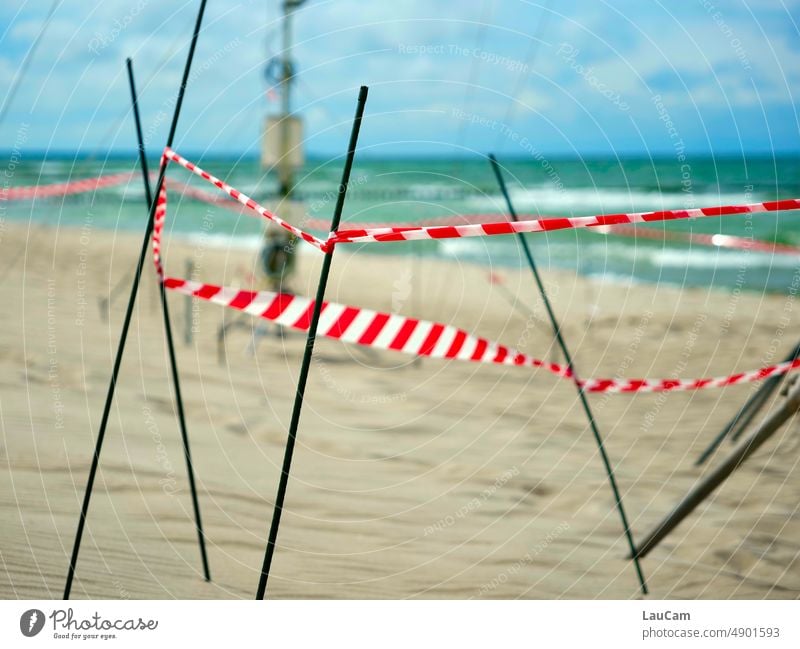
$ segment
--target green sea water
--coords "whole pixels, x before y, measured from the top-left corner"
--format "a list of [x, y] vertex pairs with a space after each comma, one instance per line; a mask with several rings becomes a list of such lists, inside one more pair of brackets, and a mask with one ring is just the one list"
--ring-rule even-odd
[[[687, 159], [663, 158], [518, 159], [504, 162], [512, 198], [519, 213], [567, 216], [723, 205], [800, 197], [800, 157], [753, 156]], [[586, 229], [528, 235], [540, 267], [568, 269], [606, 281], [670, 284], [786, 293], [800, 267], [800, 257], [704, 246], [680, 241], [606, 236]], [[341, 227], [350, 222], [412, 223], [449, 215], [494, 213], [505, 220], [504, 205], [486, 159], [408, 159], [380, 160], [356, 158]], [[129, 183], [87, 194], [32, 201], [0, 202], [4, 219], [78, 228], [90, 219], [94, 227], [125, 230], [141, 230], [146, 210], [141, 180], [137, 175]], [[260, 236], [261, 221], [171, 193], [169, 226], [170, 234], [191, 239], [202, 236], [206, 244], [256, 250]], [[524, 263], [514, 236], [358, 246], [359, 254], [423, 254], [494, 266], [517, 266]], [[16, 158], [3, 179], [5, 186], [48, 184], [138, 169], [134, 156], [87, 159], [70, 156], [24, 157]], [[645, 226], [658, 230], [732, 235], [800, 246], [800, 211], [698, 219]], [[276, 208], [274, 175], [262, 171], [255, 159], [186, 156], [271, 209]], [[298, 172], [296, 194], [303, 200], [305, 212], [315, 218], [330, 219], [343, 160], [311, 160]], [[169, 167], [169, 178], [211, 191], [217, 190], [175, 165]]]

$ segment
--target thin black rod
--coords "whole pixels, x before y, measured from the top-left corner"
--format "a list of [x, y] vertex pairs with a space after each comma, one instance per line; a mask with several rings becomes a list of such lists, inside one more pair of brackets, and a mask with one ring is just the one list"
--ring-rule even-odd
[[0, 125], [2, 124], [12, 104], [23, 79], [49, 25], [56, 10], [64, 0], [54, 0], [37, 35], [23, 59], [17, 71], [9, 89], [0, 108]]
[[[325, 255], [321, 271], [298, 382], [282, 467], [266, 549], [256, 596], [257, 600], [264, 599], [281, 518], [304, 396], [316, 335], [334, 250], [332, 247]], [[331, 233], [338, 229], [344, 204], [368, 92], [368, 87], [361, 86], [340, 185], [338, 189], [338, 196], [330, 227]]]
[[[150, 237], [153, 229], [156, 201], [152, 200], [150, 206], [150, 211], [128, 303], [118, 345], [98, 434], [83, 501], [64, 590], [64, 599], [69, 599], [90, 501], [115, 390], [137, 294], [142, 270], [146, 256]], [[200, 6], [175, 107], [167, 142], [167, 146], [171, 146], [173, 141], [191, 66], [207, 0], [200, 0]], [[156, 197], [163, 183], [166, 166], [162, 164], [157, 184]]]
[[764, 420], [747, 438], [742, 440], [721, 463], [713, 468], [709, 474], [701, 478], [669, 514], [653, 528], [641, 543], [633, 556], [644, 557], [703, 502], [737, 469], [763, 444], [769, 439], [789, 421], [796, 416], [800, 407], [800, 384], [796, 384], [790, 391], [786, 398], [775, 410], [768, 414]]
[[[647, 594], [648, 590], [640, 564], [635, 554], [635, 544], [611, 463], [584, 390], [580, 382], [569, 351], [561, 332], [561, 329], [548, 297], [527, 241], [522, 233], [518, 233], [518, 237], [542, 298], [552, 326], [558, 344], [562, 352], [597, 444], [607, 475], [630, 549], [639, 583], [643, 594]], [[490, 155], [489, 158], [512, 220], [518, 221], [518, 217], [508, 193], [507, 188], [498, 163], [494, 155]]]
[[[785, 375], [778, 375], [765, 380], [756, 392], [750, 396], [736, 414], [712, 441], [695, 462], [695, 466], [699, 466], [705, 463], [710, 456], [715, 452], [724, 439], [730, 435], [732, 441], [736, 441], [744, 431], [781, 383]], [[791, 362], [800, 357], [800, 343], [792, 351], [790, 355], [785, 358], [784, 362]]]
[[[763, 391], [761, 399], [749, 413], [739, 421], [737, 425], [731, 433], [731, 443], [736, 443], [755, 417], [767, 402], [773, 393], [779, 388], [781, 384], [787, 376], [786, 373], [766, 379], [762, 387]], [[792, 362], [800, 358], [800, 343], [792, 351], [790, 355], [785, 358], [783, 362]]]
[[[182, 441], [188, 476], [204, 576], [206, 581], [210, 581], [210, 573], [200, 510], [186, 424], [171, 325], [165, 288], [163, 282], [158, 283], [173, 382], [177, 416], [181, 433]], [[132, 61], [129, 57], [126, 62], [131, 93], [143, 180], [147, 204], [151, 203], [153, 198], [150, 183], [149, 172], [141, 125]]]

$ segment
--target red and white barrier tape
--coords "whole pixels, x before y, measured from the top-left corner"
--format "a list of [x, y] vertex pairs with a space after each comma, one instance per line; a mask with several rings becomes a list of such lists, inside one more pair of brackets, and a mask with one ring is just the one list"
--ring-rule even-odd
[[[422, 227], [475, 224], [495, 222], [500, 215], [496, 214], [466, 214], [464, 215], [451, 215], [425, 219], [425, 224], [413, 223], [406, 224], [407, 227]], [[373, 229], [389, 227], [385, 221], [383, 222], [350, 222], [346, 224], [348, 229]], [[322, 219], [312, 218], [305, 219], [305, 224], [312, 229], [324, 230], [329, 227], [329, 222]], [[524, 215], [535, 219], [537, 215]], [[547, 218], [556, 218], [554, 217], [544, 217]]]
[[196, 175], [213, 184], [238, 202], [316, 247], [324, 252], [329, 250], [328, 243], [301, 230], [285, 221], [259, 204], [251, 198], [232, 187], [226, 183], [198, 167], [167, 147], [164, 151], [164, 157], [169, 161], [175, 162]]
[[790, 210], [800, 209], [800, 199], [788, 199], [787, 200], [732, 206], [720, 206], [704, 208], [652, 212], [541, 219], [511, 222], [507, 221], [490, 223], [447, 226], [386, 227], [369, 229], [357, 229], [339, 230], [328, 238], [328, 244], [376, 242], [390, 242], [408, 240], [443, 239], [469, 237], [504, 235], [518, 233], [551, 231], [576, 228], [604, 226], [614, 226], [622, 224], [657, 222], [659, 221], [720, 216], [736, 214]]
[[88, 192], [121, 184], [131, 179], [132, 172], [123, 172], [101, 176], [55, 184], [0, 188], [0, 200], [30, 200], [36, 198], [42, 198], [69, 195]]
[[[800, 247], [762, 240], [730, 235], [697, 233], [659, 230], [648, 228], [621, 225], [623, 226], [598, 226], [590, 231], [606, 235], [615, 235], [636, 238], [644, 238], [656, 240], [668, 240], [714, 247], [741, 250], [753, 250], [757, 252], [791, 255], [800, 254]], [[437, 217], [426, 219], [425, 225], [460, 225], [492, 222], [498, 218], [498, 214], [465, 214]], [[188, 185], [170, 181], [170, 186], [178, 189], [191, 198], [239, 211], [241, 207], [203, 190]], [[316, 218], [305, 218], [304, 223], [309, 229], [325, 231], [329, 224], [328, 220]], [[346, 224], [349, 229], [370, 229], [386, 227], [386, 222], [359, 222]], [[526, 220], [541, 218], [537, 215], [527, 214], [519, 217]]]
[[661, 221], [708, 217], [716, 217], [735, 214], [770, 212], [800, 209], [800, 199], [795, 199], [730, 206], [719, 206], [703, 208], [575, 217], [555, 217], [518, 221], [484, 222], [459, 225], [408, 226], [343, 229], [333, 233], [324, 241], [289, 224], [270, 212], [250, 198], [182, 157], [167, 147], [163, 153], [167, 159], [176, 162], [188, 170], [218, 187], [232, 198], [305, 240], [324, 252], [329, 252], [332, 246], [341, 243], [387, 242], [410, 240], [440, 239], [485, 236], [492, 236], [530, 232], [540, 232], [589, 227], [616, 226], [624, 224], [657, 222]]
[[800, 255], [800, 247], [743, 237], [729, 235], [696, 233], [658, 230], [651, 228], [641, 228], [625, 225], [610, 227], [599, 227], [593, 230], [602, 234], [618, 235], [636, 238], [645, 238], [659, 240], [668, 240], [741, 250], [751, 250], [768, 253], [792, 255]]
[[[542, 361], [448, 325], [332, 303], [323, 303], [318, 332], [323, 336], [378, 348], [395, 350], [415, 355], [544, 368], [560, 377], [571, 378], [568, 367]], [[314, 302], [308, 298], [268, 292], [245, 291], [173, 278], [165, 278], [165, 286], [169, 289], [249, 313], [297, 329], [308, 330]], [[758, 380], [787, 372], [800, 366], [798, 360], [729, 376], [705, 379], [588, 379], [580, 382], [588, 392], [657, 392], [720, 387]], [[164, 157], [177, 161], [191, 171], [215, 184], [242, 204], [280, 224], [285, 224], [244, 195], [166, 149]], [[166, 216], [167, 192], [165, 183], [159, 192], [153, 237], [154, 260], [159, 276], [163, 277], [160, 251], [163, 227]]]
[[[152, 236], [153, 259], [158, 277], [163, 281], [164, 273], [161, 258], [161, 244], [163, 227], [166, 219], [167, 199], [167, 182], [162, 182], [156, 202], [156, 208], [154, 216], [154, 226]], [[162, 166], [166, 164], [166, 160], [162, 158]]]
[[[537, 359], [500, 344], [475, 336], [453, 326], [324, 301], [321, 310], [318, 335], [385, 350], [393, 350], [413, 355], [515, 366], [543, 368], [561, 378], [571, 378], [570, 368]], [[165, 278], [165, 287], [176, 292], [228, 307], [302, 331], [308, 330], [315, 302], [308, 298], [265, 291], [248, 291], [174, 278]], [[778, 364], [753, 371], [737, 373], [730, 376], [702, 379], [587, 379], [579, 382], [587, 392], [611, 392], [616, 393], [682, 391], [721, 387], [758, 380], [788, 372], [800, 366], [800, 359]]]
[[[531, 367], [542, 367], [560, 376], [570, 376], [568, 368], [536, 359], [504, 346], [470, 334], [466, 331], [447, 325], [323, 301], [318, 328], [318, 335], [380, 349], [400, 351], [412, 355]], [[168, 289], [242, 311], [302, 331], [307, 331], [314, 307], [314, 299], [265, 291], [250, 291], [218, 286], [174, 278], [167, 278], [163, 281]]]
[[[696, 233], [660, 230], [621, 225], [623, 226], [598, 226], [590, 231], [606, 235], [616, 235], [637, 238], [644, 238], [656, 240], [666, 240], [703, 245], [712, 247], [742, 250], [753, 250], [759, 252], [790, 255], [800, 254], [800, 247], [768, 241], [730, 235]], [[493, 222], [498, 218], [498, 214], [465, 214], [444, 216], [425, 219], [425, 225], [461, 225]], [[188, 185], [170, 181], [170, 186], [175, 187], [191, 198], [239, 211], [241, 207], [203, 190]], [[330, 221], [317, 218], [305, 218], [304, 223], [309, 229], [325, 231]], [[386, 222], [358, 222], [346, 224], [349, 229], [370, 229], [387, 227]], [[542, 217], [531, 214], [524, 214], [519, 217], [528, 220]]]

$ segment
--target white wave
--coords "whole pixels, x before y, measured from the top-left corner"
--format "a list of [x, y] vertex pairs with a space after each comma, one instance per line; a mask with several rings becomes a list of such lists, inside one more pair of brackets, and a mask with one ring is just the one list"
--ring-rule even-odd
[[39, 175], [42, 177], [59, 176], [61, 177], [68, 176], [70, 172], [71, 163], [62, 161], [42, 161], [39, 166]]
[[130, 201], [145, 201], [145, 192], [141, 183], [129, 182], [131, 183], [124, 183], [103, 189], [102, 191], [108, 191], [123, 200]]
[[644, 280], [638, 278], [631, 274], [625, 274], [608, 271], [592, 271], [585, 274], [588, 279], [595, 283], [606, 284], [604, 283], [626, 286], [640, 285], [648, 283]]
[[[795, 257], [787, 255], [774, 255], [768, 252], [723, 250], [715, 248], [700, 247], [696, 248], [666, 247], [656, 245], [625, 243], [609, 240], [603, 243], [549, 243], [546, 247], [534, 244], [534, 252], [539, 263], [559, 267], [580, 268], [589, 263], [605, 263], [612, 267], [622, 264], [628, 266], [637, 262], [665, 268], [728, 269], [735, 268], [779, 268], [790, 269], [798, 267], [800, 263]], [[514, 239], [492, 239], [489, 246], [486, 239], [461, 238], [438, 241], [439, 249], [445, 257], [482, 261], [489, 260], [502, 263], [513, 263], [517, 258], [522, 259], [517, 243]]]
[[490, 256], [490, 251], [487, 245], [487, 240], [482, 238], [455, 238], [453, 239], [442, 239], [438, 241], [438, 248], [443, 256], [454, 259], [465, 258], [472, 260], [477, 258], [486, 259]]
[[666, 249], [651, 249], [646, 256], [650, 262], [657, 266], [673, 268], [722, 269], [756, 267], [797, 268], [800, 264], [797, 259], [788, 255], [775, 255], [753, 251], [728, 251], [668, 248]]
[[460, 187], [438, 183], [411, 183], [405, 188], [411, 198], [423, 200], [442, 200], [451, 197], [456, 197], [460, 195]]
[[[557, 214], [599, 213], [668, 210], [752, 202], [756, 199], [743, 193], [724, 193], [714, 192], [692, 193], [679, 192], [665, 193], [656, 191], [590, 188], [580, 188], [559, 190], [551, 186], [540, 186], [531, 188], [515, 188], [509, 191], [518, 210], [535, 211], [542, 214], [552, 213]], [[466, 200], [470, 207], [479, 210], [493, 210], [502, 209], [501, 198], [497, 196], [490, 197], [476, 196]]]

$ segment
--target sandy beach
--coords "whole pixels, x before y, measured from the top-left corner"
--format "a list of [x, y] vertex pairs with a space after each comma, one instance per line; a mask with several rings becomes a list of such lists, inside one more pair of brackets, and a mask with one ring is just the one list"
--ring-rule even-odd
[[[313, 362], [268, 596], [274, 598], [634, 598], [640, 594], [605, 474], [572, 384], [542, 371], [368, 352], [337, 342], [320, 339]], [[224, 361], [217, 357], [217, 329], [239, 314], [170, 295], [181, 377], [213, 580], [203, 582], [151, 260], [149, 256], [88, 519], [73, 595], [79, 598], [253, 598], [258, 579], [304, 341], [302, 334], [262, 338], [253, 356], [245, 328], [231, 331]], [[1, 236], [4, 264], [24, 250], [0, 281], [4, 325], [0, 331], [0, 598], [60, 598], [126, 299], [116, 299], [106, 321], [97, 303], [134, 266], [141, 235], [86, 228], [55, 228], [7, 222]], [[753, 369], [781, 360], [796, 342], [800, 314], [792, 297], [589, 280], [567, 272], [546, 272], [547, 284], [581, 375], [597, 377], [704, 377]], [[795, 598], [800, 596], [800, 452], [796, 424], [779, 432], [642, 563], [653, 598]], [[499, 270], [505, 288], [533, 309], [533, 318], [510, 306], [504, 292], [487, 280], [487, 268], [424, 258], [368, 255], [344, 248], [336, 253], [327, 298], [335, 301], [454, 324], [538, 357], [558, 360], [543, 308], [527, 271]], [[635, 537], [641, 538], [703, 474], [693, 461], [755, 387], [749, 385], [687, 393], [590, 396], [617, 474]], [[182, 277], [186, 259], [194, 259], [199, 279], [233, 284], [255, 257], [250, 251], [215, 249], [167, 238], [166, 254], [169, 274]], [[302, 254], [294, 289], [312, 296], [321, 257]], [[192, 344], [183, 343], [187, 307], [194, 331]]]

